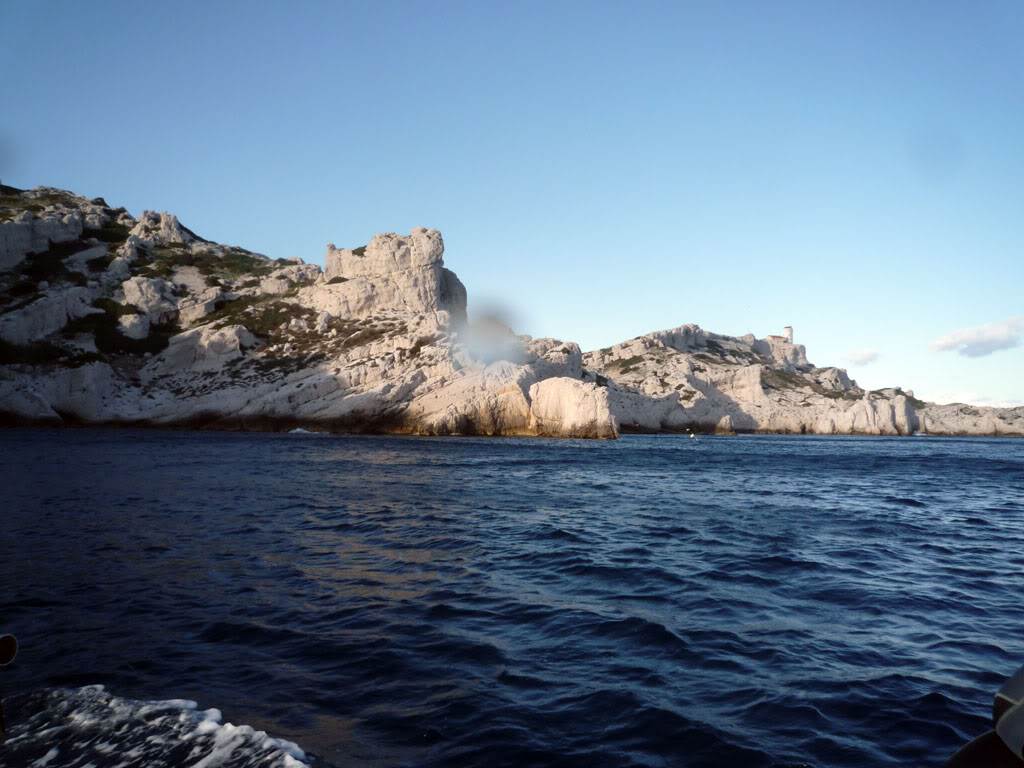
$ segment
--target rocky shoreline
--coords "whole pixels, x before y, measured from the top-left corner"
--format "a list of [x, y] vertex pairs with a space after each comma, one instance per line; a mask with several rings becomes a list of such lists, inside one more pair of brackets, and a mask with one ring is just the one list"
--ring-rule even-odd
[[167, 213], [144, 212], [137, 218], [103, 201], [44, 186], [25, 191], [2, 186], [0, 200], [0, 425], [102, 425], [282, 431], [298, 428], [321, 431], [433, 435], [513, 435], [611, 439], [623, 432], [660, 432], [1024, 436], [1024, 408], [1000, 409], [924, 403], [898, 388], [867, 392], [836, 367], [818, 368], [807, 361], [805, 348], [781, 336], [735, 338], [707, 332], [693, 324], [657, 332], [584, 354], [576, 343], [518, 335], [498, 324], [467, 323], [467, 290], [444, 262], [441, 233], [420, 227], [407, 235], [381, 234], [357, 249], [327, 248], [325, 270], [297, 259], [276, 259], [204, 240]]

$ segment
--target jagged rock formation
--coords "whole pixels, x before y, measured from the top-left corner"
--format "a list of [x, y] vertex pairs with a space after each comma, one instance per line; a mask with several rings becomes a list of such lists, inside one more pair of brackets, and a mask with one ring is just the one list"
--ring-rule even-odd
[[[402, 433], [617, 437], [605, 390], [582, 381], [580, 348], [551, 339], [512, 338], [516, 360], [481, 358], [466, 323], [466, 290], [453, 272], [443, 267], [443, 239], [438, 231], [420, 228], [407, 235], [376, 235], [366, 247], [349, 250], [327, 249], [327, 272], [298, 260], [278, 260], [203, 240], [168, 214], [145, 211], [137, 220], [103, 203], [52, 190], [21, 191], [3, 188], [0, 234], [10, 226], [21, 227], [4, 240], [6, 269], [0, 287], [0, 413], [8, 423], [86, 423], [208, 426], [229, 429], [375, 430]], [[22, 238], [21, 229], [51, 233], [36, 220], [79, 223], [55, 237]]]
[[898, 388], [870, 391], [860, 388], [842, 369], [817, 367], [808, 362], [805, 349], [777, 335], [758, 340], [751, 335], [735, 338], [707, 332], [693, 324], [653, 333], [584, 356], [585, 379], [607, 387], [611, 409], [623, 431], [769, 432], [774, 433], [891, 435], [929, 434], [942, 435], [1024, 435], [1024, 408], [1002, 409], [927, 404]]
[[375, 235], [367, 246], [351, 250], [338, 249], [332, 244], [328, 244], [325, 262], [325, 283], [306, 292], [304, 299], [316, 306], [335, 315], [366, 316], [389, 310], [422, 312], [449, 311], [456, 322], [465, 322], [466, 290], [455, 274], [443, 266], [442, 256], [444, 247], [440, 232], [419, 227], [406, 237], [388, 233]]
[[16, 424], [133, 424], [248, 429], [368, 430], [415, 434], [474, 434], [612, 438], [622, 430], [887, 434], [1024, 434], [1024, 410], [928, 405], [897, 389], [865, 393], [841, 369], [812, 367], [803, 347], [782, 336], [732, 338], [708, 333], [693, 324], [651, 334], [583, 355], [577, 344], [519, 336], [502, 327], [469, 326], [466, 321], [467, 290], [443, 262], [444, 245], [439, 231], [419, 228], [407, 235], [377, 234], [367, 246], [348, 250], [328, 246], [325, 271], [300, 259], [276, 259], [204, 240], [167, 213], [143, 212], [136, 220], [123, 209], [47, 187], [25, 191], [2, 187], [0, 209], [0, 421]]

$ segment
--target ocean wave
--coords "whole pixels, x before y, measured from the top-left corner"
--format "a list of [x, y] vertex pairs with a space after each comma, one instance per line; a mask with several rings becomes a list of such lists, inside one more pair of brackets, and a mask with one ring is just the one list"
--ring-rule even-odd
[[[992, 693], [1024, 657], [1018, 614], [1024, 531], [1018, 478], [1024, 468], [1024, 442], [964, 442], [974, 453], [1003, 458], [986, 464], [947, 441], [776, 438], [702, 439], [700, 466], [681, 462], [674, 438], [626, 437], [614, 443], [572, 445], [552, 441], [347, 439], [133, 433], [131, 439], [89, 441], [87, 430], [52, 438], [17, 430], [0, 436], [5, 533], [0, 539], [1, 629], [23, 637], [25, 655], [3, 672], [5, 698], [19, 753], [2, 753], [11, 765], [32, 765], [57, 749], [47, 765], [113, 767], [150, 734], [177, 755], [135, 763], [191, 765], [238, 741], [224, 768], [303, 762], [349, 768], [499, 766], [895, 766], [935, 764], [987, 728]], [[144, 701], [108, 707], [103, 691], [39, 692], [99, 682], [112, 691], [183, 691], [210, 700], [253, 728], [226, 726], [188, 702], [164, 702], [143, 716]], [[307, 756], [260, 736], [256, 728], [301, 742]], [[68, 739], [48, 742], [39, 734], [55, 727]], [[112, 712], [133, 714], [111, 728]]]

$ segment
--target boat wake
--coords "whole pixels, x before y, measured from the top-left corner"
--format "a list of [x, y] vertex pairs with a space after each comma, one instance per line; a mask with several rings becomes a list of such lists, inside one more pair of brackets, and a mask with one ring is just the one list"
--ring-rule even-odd
[[114, 768], [143, 765], [153, 768], [187, 765], [197, 768], [245, 768], [260, 766], [279, 768], [310, 768], [305, 754], [295, 743], [272, 737], [247, 725], [224, 724], [218, 709], [198, 710], [195, 702], [186, 700], [138, 701], [115, 696], [105, 691], [102, 685], [94, 685], [75, 690], [45, 689], [7, 698], [9, 737], [1, 752], [5, 764], [47, 768], [70, 765], [91, 765], [97, 768]]

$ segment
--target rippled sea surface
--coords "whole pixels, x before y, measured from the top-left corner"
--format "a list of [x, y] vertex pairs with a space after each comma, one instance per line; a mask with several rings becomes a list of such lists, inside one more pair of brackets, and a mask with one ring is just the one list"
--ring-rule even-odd
[[192, 764], [204, 721], [216, 742], [209, 707], [250, 736], [205, 765], [265, 765], [274, 742], [259, 742], [259, 730], [299, 746], [272, 759], [324, 766], [899, 766], [941, 764], [962, 744], [987, 729], [992, 693], [1024, 660], [1024, 441], [994, 439], [628, 436], [611, 442], [76, 430], [0, 430], [0, 631], [18, 634], [22, 653], [0, 674], [10, 738], [0, 757], [12, 766], [51, 754], [49, 764], [129, 765], [132, 750], [167, 745], [168, 764]]

